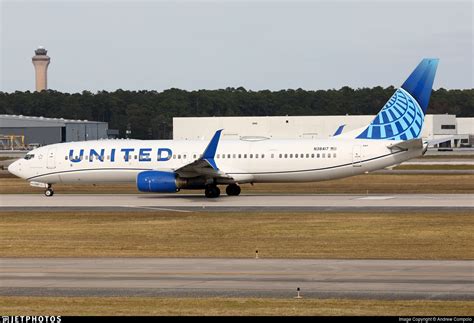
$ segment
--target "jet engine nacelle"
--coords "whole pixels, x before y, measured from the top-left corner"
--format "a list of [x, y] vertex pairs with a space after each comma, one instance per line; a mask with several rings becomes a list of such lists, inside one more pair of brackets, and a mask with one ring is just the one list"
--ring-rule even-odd
[[179, 191], [178, 183], [177, 178], [177, 174], [173, 172], [153, 171], [145, 171], [138, 174], [136, 181], [138, 190], [144, 192], [170, 193], [173, 193]]
[[136, 182], [138, 190], [144, 192], [169, 193], [173, 193], [178, 191], [181, 189], [204, 189], [208, 183], [205, 178], [198, 177], [194, 178], [186, 179], [180, 178], [175, 172], [156, 171], [150, 170], [152, 171], [145, 171], [138, 174]]

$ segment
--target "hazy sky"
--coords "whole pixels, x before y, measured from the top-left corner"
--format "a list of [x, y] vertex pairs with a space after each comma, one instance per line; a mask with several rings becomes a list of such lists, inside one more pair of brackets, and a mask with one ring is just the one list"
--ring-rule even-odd
[[242, 86], [251, 90], [300, 88], [311, 90], [337, 88], [344, 86], [361, 87], [400, 85], [423, 57], [439, 57], [440, 62], [434, 88], [473, 88], [473, 1], [270, 1], [92, 1], [21, 1], [1, 0], [1, 91], [34, 90], [34, 71], [31, 59], [38, 44], [45, 46], [51, 59], [48, 74], [49, 88], [65, 92], [73, 92], [123, 89], [130, 90], [162, 90], [174, 87], [190, 90], [201, 89], [213, 89]]

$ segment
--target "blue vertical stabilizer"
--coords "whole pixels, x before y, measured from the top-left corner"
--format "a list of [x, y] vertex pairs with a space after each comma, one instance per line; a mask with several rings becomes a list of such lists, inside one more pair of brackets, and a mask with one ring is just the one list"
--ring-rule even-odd
[[423, 59], [417, 67], [403, 84], [402, 88], [410, 94], [419, 104], [422, 109], [425, 115], [429, 102], [433, 84], [439, 60], [437, 59]]
[[435, 75], [439, 59], [423, 59], [420, 63], [403, 84], [393, 95], [367, 128], [355, 138], [364, 139], [403, 140], [418, 139], [421, 133], [425, 115], [430, 98]]

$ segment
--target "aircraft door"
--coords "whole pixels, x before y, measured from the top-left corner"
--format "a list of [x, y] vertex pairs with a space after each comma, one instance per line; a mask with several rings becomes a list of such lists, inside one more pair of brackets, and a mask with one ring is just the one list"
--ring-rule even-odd
[[47, 161], [47, 167], [48, 169], [52, 169], [56, 168], [55, 156], [56, 148], [50, 148], [49, 150], [48, 148]]
[[358, 145], [353, 147], [353, 157], [352, 161], [353, 167], [361, 167], [362, 151], [361, 146]]

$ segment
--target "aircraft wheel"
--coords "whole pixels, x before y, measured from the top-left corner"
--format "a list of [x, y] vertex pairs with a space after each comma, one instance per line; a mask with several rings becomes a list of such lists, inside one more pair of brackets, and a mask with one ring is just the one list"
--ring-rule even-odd
[[49, 187], [46, 191], [45, 189], [44, 195], [45, 193], [45, 196], [50, 197], [54, 195], [54, 191], [50, 188]]
[[239, 185], [235, 184], [231, 184], [227, 186], [226, 191], [227, 195], [232, 196], [237, 196], [241, 193], [241, 189]]
[[216, 198], [220, 196], [220, 190], [217, 186], [213, 185], [209, 185], [211, 186], [206, 187], [205, 192], [205, 196], [208, 198]]

